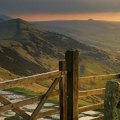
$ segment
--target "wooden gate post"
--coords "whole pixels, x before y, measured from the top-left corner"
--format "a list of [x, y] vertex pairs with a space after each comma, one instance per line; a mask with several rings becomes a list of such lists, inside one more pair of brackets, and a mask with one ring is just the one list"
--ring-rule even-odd
[[60, 109], [60, 120], [67, 120], [67, 83], [65, 71], [66, 71], [66, 62], [64, 61], [59, 61], [59, 71], [63, 72], [62, 73], [62, 76], [60, 81], [59, 84], [59, 95]]
[[67, 120], [78, 120], [78, 87], [79, 71], [79, 52], [78, 50], [74, 51], [70, 50], [72, 51], [67, 51], [65, 55], [66, 64], [67, 76]]
[[117, 81], [108, 81], [106, 85], [105, 97], [104, 106], [104, 114], [105, 120], [120, 120], [120, 83]]

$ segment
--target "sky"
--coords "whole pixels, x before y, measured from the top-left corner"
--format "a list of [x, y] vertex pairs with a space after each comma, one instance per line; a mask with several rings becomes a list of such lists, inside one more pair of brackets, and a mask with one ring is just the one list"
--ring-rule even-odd
[[120, 0], [0, 0], [0, 14], [2, 14], [17, 18], [21, 18], [30, 21], [40, 21], [57, 20], [77, 20], [92, 19], [99, 20], [116, 21], [120, 21]]

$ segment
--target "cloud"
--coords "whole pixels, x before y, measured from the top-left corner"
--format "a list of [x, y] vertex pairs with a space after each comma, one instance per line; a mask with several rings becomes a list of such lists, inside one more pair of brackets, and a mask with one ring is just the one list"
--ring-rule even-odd
[[0, 12], [4, 14], [26, 14], [37, 13], [35, 14], [42, 13], [47, 13], [54, 14], [59, 13], [57, 14], [79, 13], [87, 13], [104, 12], [120, 12], [120, 0], [0, 0]]

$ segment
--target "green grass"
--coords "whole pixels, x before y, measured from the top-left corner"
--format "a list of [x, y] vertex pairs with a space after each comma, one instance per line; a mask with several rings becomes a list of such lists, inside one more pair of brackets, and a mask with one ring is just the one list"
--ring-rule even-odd
[[[34, 92], [23, 88], [17, 87], [13, 87], [15, 88], [6, 89], [9, 91], [19, 94], [23, 95], [27, 97], [41, 96], [44, 94], [42, 93]], [[54, 97], [52, 98], [48, 98], [47, 102], [57, 104], [59, 104], [59, 100], [58, 97]]]
[[49, 88], [52, 82], [51, 80], [47, 80], [43, 81], [39, 81], [36, 83], [47, 88]]
[[43, 93], [34, 92], [23, 88], [17, 87], [13, 87], [15, 88], [6, 89], [12, 92], [14, 92], [28, 97], [39, 96], [43, 95], [41, 94]]
[[53, 103], [58, 105], [59, 103], [59, 98], [55, 98], [57, 97], [53, 98], [49, 98], [48, 101], [48, 102]]
[[77, 105], [79, 106], [77, 107], [81, 107], [88, 106], [87, 102], [85, 105], [85, 103], [81, 103]]

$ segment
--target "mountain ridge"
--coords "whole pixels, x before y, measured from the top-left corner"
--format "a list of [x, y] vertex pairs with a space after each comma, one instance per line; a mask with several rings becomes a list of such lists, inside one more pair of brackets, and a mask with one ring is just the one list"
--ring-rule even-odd
[[120, 34], [119, 36], [120, 26], [120, 22], [102, 21], [97, 20], [93, 20], [89, 19], [91, 20], [75, 20], [57, 21], [39, 22], [34, 22], [32, 23], [38, 26], [43, 27], [43, 29], [47, 29], [52, 31], [59, 32], [59, 33], [67, 35], [80, 42], [85, 44], [101, 48], [107, 50], [115, 51], [119, 51], [120, 49], [120, 47], [118, 45], [120, 42], [119, 43]]
[[[0, 67], [1, 67], [7, 70], [16, 75], [23, 76], [25, 76], [40, 73], [49, 71], [54, 70], [58, 68], [58, 62], [60, 59], [64, 59], [64, 55], [65, 51], [72, 48], [74, 49], [78, 49], [80, 52], [80, 65], [81, 75], [91, 75], [95, 74], [112, 73], [119, 70], [119, 67], [116, 67], [120, 64], [119, 61], [115, 63], [115, 62], [107, 52], [102, 50], [95, 47], [92, 47], [88, 45], [81, 43], [70, 37], [56, 32], [54, 32], [47, 30], [39, 29], [36, 26], [21, 19], [13, 19], [0, 23], [0, 62], [1, 60]], [[96, 65], [99, 69], [97, 71], [95, 67]], [[91, 65], [92, 61], [95, 64]]]
[[1, 14], [0, 15], [0, 22], [4, 22], [4, 21], [12, 19], [13, 18], [5, 15]]

